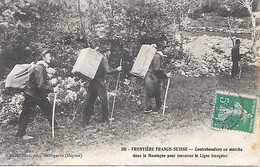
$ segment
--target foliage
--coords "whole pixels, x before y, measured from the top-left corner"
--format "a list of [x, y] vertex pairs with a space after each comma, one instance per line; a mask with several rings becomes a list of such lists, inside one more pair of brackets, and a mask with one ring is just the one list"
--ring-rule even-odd
[[[196, 19], [200, 17], [204, 13], [209, 13], [213, 12], [217, 13], [221, 16], [228, 17], [226, 16], [239, 17], [248, 17], [249, 15], [249, 14], [248, 10], [244, 7], [241, 8], [239, 1], [227, 0], [204, 0], [203, 2], [199, 3], [199, 4], [190, 14], [189, 12], [189, 17]], [[253, 11], [254, 11], [258, 10], [259, 2], [258, 0], [252, 0]]]
[[220, 4], [221, 3], [217, 0], [206, 0], [204, 3], [203, 8], [202, 6], [202, 11], [206, 13], [209, 12], [215, 12], [218, 8]]
[[[53, 66], [59, 67], [59, 72], [67, 76], [71, 76], [70, 71], [76, 59], [78, 51], [84, 46], [89, 46], [93, 48], [104, 44], [108, 44], [112, 46], [111, 65], [113, 67], [118, 66], [120, 58], [123, 58], [124, 76], [128, 76], [127, 71], [130, 71], [134, 58], [137, 54], [142, 43], [157, 43], [158, 46], [163, 42], [173, 42], [172, 37], [177, 29], [182, 29], [181, 24], [186, 16], [197, 18], [204, 12], [218, 11], [223, 14], [234, 14], [234, 9], [241, 11], [236, 4], [229, 1], [204, 0], [196, 1], [181, 0], [173, 1], [165, 0], [155, 1], [151, 0], [147, 1], [143, 0], [88, 0], [90, 1], [80, 0], [74, 1], [70, 0], [62, 1], [24, 0], [13, 0], [11, 4], [8, 0], [4, 0], [0, 8], [2, 12], [0, 18], [2, 22], [0, 25], [2, 41], [1, 50], [1, 63], [0, 73], [3, 78], [14, 64], [21, 63], [29, 63], [35, 60], [41, 49], [46, 47], [52, 49], [55, 60]], [[174, 31], [169, 31], [173, 25], [177, 25]], [[223, 11], [230, 8], [230, 13]]]
[[[142, 44], [150, 44], [155, 43], [160, 46], [163, 43], [168, 43], [171, 47], [166, 62], [167, 66], [166, 69], [170, 71], [175, 71], [175, 64], [172, 62], [189, 62], [191, 57], [188, 53], [183, 53], [182, 46], [182, 42], [175, 40], [175, 33], [179, 30], [183, 30], [182, 24], [184, 20], [188, 15], [194, 18], [198, 17], [204, 12], [219, 11], [215, 8], [228, 3], [214, 0], [210, 1], [198, 0], [200, 1], [180, 0], [162, 0], [158, 1], [152, 0], [76, 0], [51, 0], [47, 1], [43, 0], [5, 0], [1, 2], [0, 11], [0, 31], [1, 38], [0, 53], [0, 79], [4, 78], [14, 65], [18, 63], [29, 63], [35, 60], [43, 48], [50, 48], [55, 61], [50, 65], [57, 69], [57, 80], [59, 81], [60, 97], [64, 97], [64, 99], [58, 99], [57, 109], [62, 114], [74, 118], [78, 113], [79, 107], [83, 107], [83, 102], [79, 99], [84, 99], [86, 91], [87, 82], [79, 80], [71, 71], [77, 57], [79, 50], [83, 47], [90, 47], [94, 48], [106, 44], [111, 45], [111, 50], [112, 54], [109, 59], [110, 67], [118, 67], [121, 57], [123, 60], [123, 68], [122, 77], [125, 82], [121, 86], [121, 99], [127, 99], [136, 104], [141, 105], [138, 99], [142, 93], [142, 84], [141, 79], [134, 78], [129, 74], [135, 58]], [[115, 81], [114, 76], [107, 78], [110, 90], [114, 90]], [[75, 84], [68, 87], [71, 83]], [[234, 9], [238, 8], [234, 5]], [[137, 85], [141, 86], [134, 88]]]
[[241, 17], [248, 17], [249, 15], [249, 14], [246, 8], [241, 8], [239, 3], [237, 2], [239, 1], [232, 1], [228, 0], [226, 1], [222, 4], [219, 7], [217, 11], [217, 13], [221, 16], [228, 17], [226, 16]]
[[[42, 48], [51, 48], [55, 57], [55, 65], [61, 68], [71, 68], [75, 61], [77, 53], [84, 45], [95, 47], [107, 43], [111, 45], [112, 49], [112, 65], [118, 63], [120, 57], [124, 57], [124, 62], [128, 68], [129, 64], [137, 53], [141, 44], [139, 35], [142, 30], [150, 37], [154, 37], [154, 41], [160, 38], [161, 34], [168, 26], [164, 24], [170, 24], [171, 20], [163, 3], [155, 4], [155, 2], [147, 3], [141, 0], [139, 1], [85, 1], [77, 3], [70, 1], [61, 2], [59, 1], [47, 2], [42, 0], [34, 1], [21, 0], [23, 1], [14, 0], [12, 4], [6, 0], [1, 7], [2, 14], [0, 16], [2, 22], [0, 26], [2, 39], [1, 52], [1, 61], [2, 65], [0, 70], [4, 77], [13, 65], [19, 63], [28, 63], [36, 60], [37, 55], [40, 53]], [[84, 2], [87, 8], [83, 8]]]
[[26, 0], [20, 0], [22, 1], [15, 0], [11, 2], [5, 0], [1, 6], [0, 9], [2, 12], [0, 15], [0, 19], [2, 23], [0, 24], [1, 34], [0, 34], [2, 39], [1, 44], [1, 55], [0, 59], [2, 63], [0, 71], [1, 75], [5, 71], [10, 71], [3, 68], [9, 68], [18, 63], [30, 63], [31, 61], [35, 61], [37, 56], [42, 48], [49, 45], [49, 42], [55, 39], [56, 34], [59, 29], [58, 24], [57, 26], [53, 26], [61, 16], [61, 10], [56, 6], [51, 5], [42, 0], [37, 1], [37, 3], [30, 2]]

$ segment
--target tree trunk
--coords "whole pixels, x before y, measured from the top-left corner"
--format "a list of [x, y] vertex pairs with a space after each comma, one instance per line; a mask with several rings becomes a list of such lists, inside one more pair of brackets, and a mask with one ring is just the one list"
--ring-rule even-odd
[[83, 34], [85, 34], [85, 30], [82, 19], [81, 14], [81, 9], [80, 0], [78, 0], [78, 9], [80, 21], [80, 26], [82, 30]]

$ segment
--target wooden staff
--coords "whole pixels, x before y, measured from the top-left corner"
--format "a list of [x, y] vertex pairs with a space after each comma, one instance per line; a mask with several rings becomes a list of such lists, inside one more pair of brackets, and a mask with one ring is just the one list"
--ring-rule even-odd
[[54, 139], [54, 121], [55, 111], [55, 107], [57, 95], [57, 93], [54, 93], [54, 100], [53, 105], [52, 118], [52, 136]]
[[242, 68], [241, 64], [243, 63], [239, 62], [239, 74], [238, 78], [240, 79], [241, 78]]
[[[114, 95], [112, 107], [111, 116], [109, 120], [110, 120], [110, 123], [112, 123], [113, 119], [114, 121], [113, 115], [115, 104], [116, 95], [115, 97]], [[116, 85], [116, 92], [118, 89], [119, 82], [120, 76], [120, 72], [119, 72]], [[120, 66], [122, 66], [122, 57], [120, 60]]]
[[163, 116], [165, 112], [166, 102], [167, 96], [170, 83], [170, 78], [169, 76], [166, 89], [164, 101], [163, 108]]

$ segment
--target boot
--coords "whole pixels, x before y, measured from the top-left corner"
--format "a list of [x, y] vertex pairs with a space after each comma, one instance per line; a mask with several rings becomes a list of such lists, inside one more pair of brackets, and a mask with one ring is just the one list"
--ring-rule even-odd
[[24, 130], [18, 130], [17, 134], [16, 132], [16, 137], [23, 137], [26, 133], [26, 131]]

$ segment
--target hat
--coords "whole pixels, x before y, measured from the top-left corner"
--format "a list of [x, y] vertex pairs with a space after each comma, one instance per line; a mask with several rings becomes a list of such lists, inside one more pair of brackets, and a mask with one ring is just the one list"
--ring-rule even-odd
[[100, 52], [104, 52], [103, 53], [111, 49], [111, 47], [107, 45], [104, 45], [100, 47]]
[[160, 44], [158, 48], [158, 50], [161, 50], [167, 47], [168, 47], [170, 46], [164, 43], [162, 44]]
[[42, 58], [45, 54], [50, 53], [50, 50], [48, 49], [44, 49], [46, 50], [43, 50], [38, 58], [38, 60]]
[[236, 39], [235, 42], [235, 44], [238, 44], [242, 42], [238, 39]]

